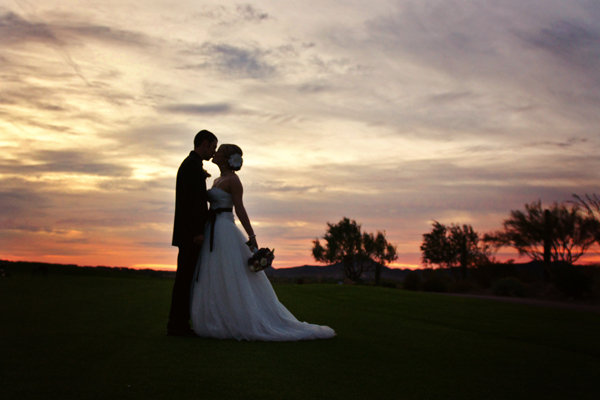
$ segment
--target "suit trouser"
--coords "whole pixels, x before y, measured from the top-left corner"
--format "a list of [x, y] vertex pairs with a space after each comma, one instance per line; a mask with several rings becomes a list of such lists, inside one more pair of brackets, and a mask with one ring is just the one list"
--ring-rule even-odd
[[168, 329], [188, 329], [190, 316], [190, 303], [191, 287], [196, 265], [200, 251], [200, 246], [193, 245], [189, 246], [179, 246], [179, 251], [177, 261], [177, 269], [173, 289], [171, 307], [169, 316]]

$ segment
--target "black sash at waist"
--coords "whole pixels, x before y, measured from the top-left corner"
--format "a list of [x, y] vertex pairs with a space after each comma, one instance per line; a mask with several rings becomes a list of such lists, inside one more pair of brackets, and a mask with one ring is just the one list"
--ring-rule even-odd
[[218, 208], [216, 209], [210, 209], [209, 212], [208, 216], [210, 225], [210, 251], [212, 252], [213, 248], [214, 238], [214, 232], [217, 213], [218, 214], [225, 212], [232, 212], [234, 208]]

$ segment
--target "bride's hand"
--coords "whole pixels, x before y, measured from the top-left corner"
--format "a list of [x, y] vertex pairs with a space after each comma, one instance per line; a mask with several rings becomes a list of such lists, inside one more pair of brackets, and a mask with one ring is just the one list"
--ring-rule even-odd
[[249, 243], [251, 248], [257, 249], [259, 248], [257, 243], [256, 238], [255, 236], [249, 238]]

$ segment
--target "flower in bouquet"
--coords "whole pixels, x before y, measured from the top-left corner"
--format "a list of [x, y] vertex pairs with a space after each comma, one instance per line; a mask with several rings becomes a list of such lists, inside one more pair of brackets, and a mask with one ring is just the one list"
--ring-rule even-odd
[[261, 248], [253, 252], [255, 253], [248, 259], [248, 264], [250, 268], [253, 272], [257, 272], [265, 269], [272, 266], [272, 263], [274, 259], [274, 249]]

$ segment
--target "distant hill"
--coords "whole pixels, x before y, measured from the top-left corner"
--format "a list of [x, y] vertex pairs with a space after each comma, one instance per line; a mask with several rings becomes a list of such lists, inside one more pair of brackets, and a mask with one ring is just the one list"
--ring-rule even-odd
[[[93, 266], [80, 266], [72, 264], [56, 264], [36, 262], [0, 260], [0, 269], [4, 270], [4, 274], [38, 274], [42, 275], [49, 274], [79, 274], [133, 276], [148, 276], [168, 278], [174, 278], [175, 271], [160, 271], [149, 269], [135, 269], [123, 267]], [[341, 263], [327, 266], [307, 265], [290, 268], [270, 268], [265, 271], [267, 275], [275, 280], [286, 281], [296, 281], [300, 280], [315, 281], [341, 281], [345, 279]], [[381, 276], [382, 280], [402, 281], [404, 277], [411, 270], [405, 269], [394, 269], [383, 267]], [[366, 271], [363, 275], [363, 279], [367, 281], [375, 279], [373, 271]]]
[[80, 266], [72, 264], [57, 264], [36, 262], [0, 260], [0, 275], [9, 276], [12, 274], [27, 274], [44, 276], [45, 275], [59, 274], [66, 275], [75, 275], [112, 276], [126, 277], [149, 276], [163, 278], [170, 278], [175, 276], [175, 271], [160, 271], [148, 269], [135, 269], [123, 267], [93, 266]]
[[[320, 280], [330, 281], [335, 280], [341, 281], [344, 280], [344, 274], [342, 264], [334, 264], [326, 266], [306, 265], [297, 267], [276, 269], [272, 268], [266, 269], [266, 274], [270, 277], [277, 279], [287, 279], [291, 280], [295, 279]], [[381, 274], [381, 279], [386, 280], [399, 281], [403, 281], [405, 275], [412, 270], [406, 269], [395, 269], [384, 267]], [[374, 270], [368, 270], [362, 274], [362, 279], [368, 281], [374, 279]]]
[[[174, 278], [176, 271], [166, 271], [147, 269], [136, 269], [124, 267], [92, 266], [80, 266], [72, 264], [57, 264], [34, 262], [0, 260], [0, 278], [8, 277], [14, 274], [48, 275], [58, 274], [63, 275], [86, 275], [116, 277], [139, 277]], [[310, 265], [288, 268], [269, 268], [264, 272], [275, 282], [291, 282], [295, 283], [306, 282], [340, 282], [345, 280], [342, 265], [337, 263], [329, 266]], [[520, 276], [533, 281], [543, 280], [545, 267], [542, 262], [533, 261], [525, 263], [512, 263], [491, 265], [485, 268], [490, 277]], [[392, 283], [404, 281], [405, 276], [413, 270], [407, 269], [395, 269], [383, 267], [381, 277], [382, 281]], [[362, 280], [368, 282], [374, 282], [374, 271], [371, 269], [363, 273]], [[452, 276], [459, 276], [462, 272], [457, 268], [436, 270]], [[414, 272], [420, 275], [427, 273], [429, 269], [418, 269]], [[591, 266], [600, 268], [600, 265], [589, 265]]]

